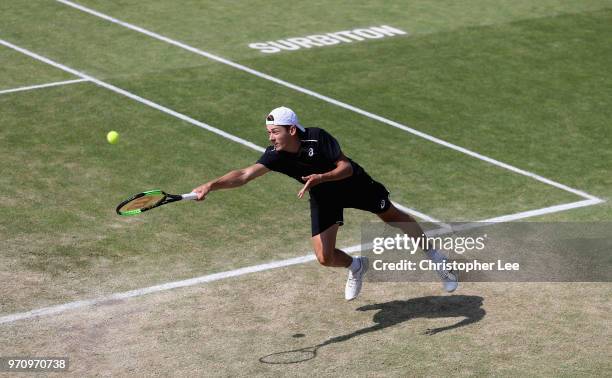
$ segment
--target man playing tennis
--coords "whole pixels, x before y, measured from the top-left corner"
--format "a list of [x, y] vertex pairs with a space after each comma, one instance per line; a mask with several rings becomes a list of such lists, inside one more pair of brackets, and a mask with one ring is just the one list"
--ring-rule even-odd
[[[344, 155], [336, 139], [324, 130], [317, 128], [305, 128], [299, 124], [296, 114], [290, 108], [280, 107], [271, 111], [266, 120], [267, 130], [271, 144], [255, 164], [243, 169], [235, 170], [193, 189], [199, 200], [203, 200], [210, 191], [239, 187], [272, 170], [286, 174], [304, 185], [298, 193], [299, 198], [309, 191], [310, 200], [312, 240], [316, 256], [320, 264], [330, 267], [345, 267], [349, 269], [344, 298], [351, 300], [357, 297], [361, 289], [364, 275], [369, 267], [367, 257], [352, 257], [335, 247], [338, 228], [343, 224], [343, 208], [355, 208], [375, 213], [383, 221], [399, 227], [411, 237], [416, 238], [424, 235], [422, 229], [412, 217], [396, 208], [389, 199], [389, 193], [383, 185], [373, 180], [361, 166]], [[446, 291], [451, 292], [457, 288], [458, 282], [456, 275], [451, 271], [438, 271]], [[437, 263], [447, 258], [433, 248], [425, 251], [429, 259]]]

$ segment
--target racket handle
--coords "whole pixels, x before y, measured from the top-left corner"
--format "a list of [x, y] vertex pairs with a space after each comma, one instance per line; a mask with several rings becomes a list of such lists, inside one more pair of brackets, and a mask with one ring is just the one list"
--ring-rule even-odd
[[185, 194], [183, 194], [181, 195], [183, 200], [196, 200], [197, 198], [197, 193], [193, 192]]

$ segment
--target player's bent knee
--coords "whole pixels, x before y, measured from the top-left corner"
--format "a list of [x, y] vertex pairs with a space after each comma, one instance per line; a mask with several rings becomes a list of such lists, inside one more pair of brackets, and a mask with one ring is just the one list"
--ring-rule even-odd
[[319, 263], [323, 266], [332, 266], [332, 260], [331, 256], [325, 256], [317, 255], [317, 259]]
[[324, 258], [326, 257], [317, 255], [317, 259], [319, 263], [323, 266], [329, 266], [331, 263], [329, 258]]
[[317, 259], [320, 264], [324, 266], [332, 266], [333, 264], [333, 249], [331, 250], [325, 250], [324, 248], [320, 248], [315, 251]]

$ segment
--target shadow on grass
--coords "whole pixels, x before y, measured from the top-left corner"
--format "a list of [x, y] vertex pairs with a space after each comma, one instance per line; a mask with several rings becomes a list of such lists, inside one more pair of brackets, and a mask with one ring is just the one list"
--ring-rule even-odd
[[354, 337], [373, 332], [416, 318], [435, 318], [462, 317], [463, 319], [452, 325], [425, 330], [424, 334], [431, 335], [477, 322], [483, 318], [486, 313], [482, 306], [483, 298], [478, 296], [452, 295], [454, 296], [431, 296], [400, 301], [393, 301], [359, 307], [357, 311], [378, 311], [373, 315], [373, 320], [376, 324], [369, 327], [357, 330], [352, 333], [331, 338], [317, 345], [299, 349], [274, 353], [261, 357], [258, 361], [269, 364], [289, 364], [307, 361], [316, 357], [318, 349], [327, 345], [347, 341]]

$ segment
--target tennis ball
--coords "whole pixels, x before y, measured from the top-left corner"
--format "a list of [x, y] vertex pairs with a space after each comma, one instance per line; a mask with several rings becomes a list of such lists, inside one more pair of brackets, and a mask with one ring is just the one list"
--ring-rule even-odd
[[115, 144], [117, 143], [119, 138], [119, 134], [115, 131], [109, 131], [107, 135], [107, 141], [111, 144]]

